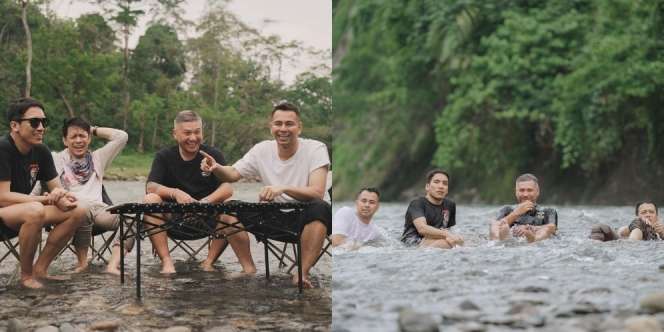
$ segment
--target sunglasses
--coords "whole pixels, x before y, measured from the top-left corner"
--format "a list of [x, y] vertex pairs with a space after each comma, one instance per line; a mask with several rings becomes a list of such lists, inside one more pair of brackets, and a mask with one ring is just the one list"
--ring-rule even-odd
[[29, 121], [30, 126], [35, 129], [37, 129], [38, 128], [40, 123], [42, 124], [43, 128], [47, 128], [48, 126], [48, 119], [46, 118], [26, 118], [22, 119], [14, 120], [20, 123], [24, 121]]

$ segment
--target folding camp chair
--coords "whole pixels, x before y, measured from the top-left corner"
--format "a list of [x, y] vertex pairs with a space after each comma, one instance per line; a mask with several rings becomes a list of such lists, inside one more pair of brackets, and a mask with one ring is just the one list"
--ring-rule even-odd
[[0, 241], [3, 243], [7, 250], [0, 258], [0, 263], [2, 263], [5, 259], [11, 255], [15, 257], [19, 261], [19, 254], [17, 250], [18, 246], [19, 246], [19, 242], [17, 237], [10, 237], [6, 234], [0, 230]]

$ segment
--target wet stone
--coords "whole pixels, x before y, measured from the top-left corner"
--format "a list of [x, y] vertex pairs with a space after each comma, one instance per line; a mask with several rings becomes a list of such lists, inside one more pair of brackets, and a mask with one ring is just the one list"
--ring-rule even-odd
[[472, 310], [449, 310], [443, 312], [442, 315], [444, 321], [453, 323], [455, 322], [459, 322], [472, 321], [477, 319], [481, 316], [481, 312]]
[[237, 332], [237, 330], [229, 326], [221, 326], [219, 327], [214, 327], [204, 330], [204, 332]]
[[64, 323], [59, 326], [59, 332], [77, 332], [82, 331], [69, 323]]
[[635, 316], [628, 318], [625, 322], [625, 327], [628, 331], [633, 332], [663, 332], [662, 328], [658, 320], [651, 316]]
[[106, 331], [115, 331], [120, 326], [120, 322], [119, 321], [105, 320], [103, 321], [98, 321], [93, 323], [90, 327], [91, 330]]
[[460, 331], [467, 332], [483, 332], [487, 331], [487, 327], [485, 325], [475, 322], [469, 322], [463, 324], [458, 327]]
[[537, 310], [533, 305], [526, 303], [516, 303], [511, 305], [510, 309], [505, 313], [509, 315], [524, 314], [529, 314], [527, 315], [533, 314], [537, 312]]
[[144, 309], [143, 307], [135, 304], [124, 304], [126, 305], [122, 305], [115, 309], [120, 313], [126, 315], [138, 315], [142, 313], [143, 313]]
[[644, 297], [640, 300], [640, 307], [645, 310], [649, 312], [655, 313], [664, 312], [664, 292], [658, 292], [651, 294]]
[[592, 303], [586, 302], [582, 302], [576, 304], [564, 306], [557, 311], [555, 315], [557, 317], [571, 317], [579, 315], [597, 314], [598, 313], [606, 312], [608, 310], [601, 309]]
[[59, 330], [57, 327], [50, 325], [46, 326], [45, 326], [35, 329], [34, 332], [59, 332]]
[[438, 332], [439, 330], [438, 326], [436, 322], [433, 317], [429, 314], [416, 312], [410, 309], [403, 309], [399, 314], [398, 324], [399, 322], [399, 328], [401, 332]]
[[527, 287], [516, 289], [516, 291], [528, 293], [548, 293], [549, 291], [549, 289], [543, 287], [535, 286], [527, 286]]
[[190, 332], [192, 331], [190, 327], [184, 326], [173, 326], [175, 327], [171, 327], [165, 330], [165, 332]]
[[480, 309], [480, 307], [473, 302], [469, 300], [464, 300], [459, 304], [459, 308], [463, 310], [474, 310], [479, 311]]
[[664, 272], [664, 264], [663, 264], [659, 266], [659, 270], [660, 272]]
[[7, 326], [7, 332], [21, 332], [26, 330], [27, 329], [21, 322], [16, 319], [9, 319]]

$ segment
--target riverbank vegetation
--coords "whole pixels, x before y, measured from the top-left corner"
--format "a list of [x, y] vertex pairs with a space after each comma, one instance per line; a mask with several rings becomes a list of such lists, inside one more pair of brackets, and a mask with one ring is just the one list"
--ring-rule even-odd
[[[207, 12], [193, 23], [182, 16], [185, 1], [136, 1], [132, 0], [96, 1], [99, 12], [83, 15], [75, 19], [62, 19], [49, 10], [48, 1], [0, 1], [0, 103], [4, 110], [10, 101], [29, 94], [43, 102], [51, 125], [44, 142], [55, 151], [62, 148], [60, 129], [63, 119], [74, 116], [84, 117], [94, 125], [125, 129], [129, 134], [128, 153], [120, 156], [110, 174], [125, 168], [131, 178], [146, 165], [143, 153], [151, 158], [153, 152], [172, 143], [171, 131], [174, 114], [185, 109], [195, 110], [204, 117], [206, 142], [222, 149], [228, 162], [236, 161], [254, 144], [271, 136], [267, 126], [272, 105], [281, 100], [290, 100], [301, 107], [304, 126], [304, 136], [321, 140], [331, 147], [331, 84], [328, 51], [311, 49], [296, 41], [286, 41], [277, 36], [264, 34], [244, 23], [225, 7], [226, 1], [210, 1]], [[281, 78], [283, 65], [295, 62], [303, 54], [314, 60], [315, 66], [302, 69], [294, 82], [285, 83]], [[149, 17], [147, 29], [132, 49], [127, 39], [136, 32], [137, 20], [142, 17]], [[7, 129], [7, 122], [3, 115], [0, 125]]]
[[452, 196], [467, 202], [502, 202], [513, 198], [514, 177], [523, 171], [538, 174], [544, 184], [542, 193], [550, 202], [629, 203], [645, 197], [664, 199], [664, 193], [652, 184], [664, 181], [664, 115], [662, 111], [664, 84], [664, 1], [494, 1], [464, 0], [428, 1], [333, 1], [334, 29], [333, 40], [335, 125], [335, 197], [348, 198], [363, 184], [383, 187], [386, 199], [399, 199], [422, 190], [424, 173], [431, 167], [442, 167], [450, 171]]

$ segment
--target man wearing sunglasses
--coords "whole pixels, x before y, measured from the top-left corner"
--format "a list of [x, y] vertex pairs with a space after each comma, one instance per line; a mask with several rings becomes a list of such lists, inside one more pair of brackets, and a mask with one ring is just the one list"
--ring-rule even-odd
[[[39, 288], [44, 287], [40, 279], [63, 279], [55, 276], [49, 276], [47, 271], [51, 262], [71, 238], [76, 230], [86, 218], [87, 208], [78, 204], [75, 196], [61, 188], [51, 154], [47, 147], [42, 144], [45, 131], [48, 124], [43, 105], [37, 100], [30, 98], [22, 98], [10, 104], [7, 114], [10, 131], [6, 136], [0, 139], [0, 207], [0, 231], [9, 238], [18, 236], [19, 242], [21, 273], [21, 284], [28, 288]], [[44, 225], [56, 225], [48, 236], [45, 246], [33, 266], [34, 257], [41, 239], [42, 229]], [[38, 181], [46, 182], [49, 192], [41, 196], [29, 196], [32, 189]]]

